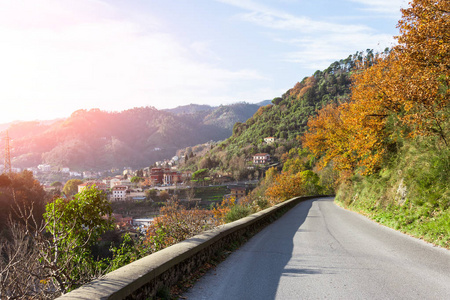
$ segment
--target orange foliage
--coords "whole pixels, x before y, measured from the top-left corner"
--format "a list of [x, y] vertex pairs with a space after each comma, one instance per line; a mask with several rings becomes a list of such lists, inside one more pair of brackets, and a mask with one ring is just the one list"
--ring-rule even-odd
[[266, 190], [266, 196], [268, 196], [270, 205], [273, 205], [284, 201], [291, 198], [301, 195], [305, 192], [303, 186], [303, 181], [301, 177], [297, 174], [293, 176], [287, 173], [277, 174], [274, 179], [274, 183]]
[[356, 130], [349, 128], [342, 118], [342, 111], [348, 108], [349, 104], [344, 104], [339, 107], [335, 104], [331, 104], [326, 106], [318, 113], [317, 117], [309, 120], [308, 125], [309, 129], [302, 139], [303, 145], [317, 156], [322, 158], [319, 164], [320, 168], [324, 167], [332, 160], [334, 164], [334, 168], [341, 170], [353, 170], [357, 165], [357, 156], [354, 152], [355, 147], [353, 146], [354, 140], [352, 137]]
[[310, 76], [312, 77], [308, 77], [305, 81], [305, 84], [298, 93], [297, 98], [299, 99], [306, 94], [307, 91], [313, 86], [314, 86], [317, 80], [316, 79], [314, 76]]
[[321, 190], [320, 186], [318, 185], [319, 177], [311, 171], [309, 170], [292, 174], [288, 172], [283, 172], [274, 176], [273, 182], [266, 190], [265, 194], [269, 199], [269, 204], [273, 205], [295, 197], [305, 195], [320, 194]]
[[288, 91], [287, 93], [292, 96], [294, 96], [298, 95], [300, 91], [304, 88], [305, 85], [303, 83], [297, 82], [293, 88], [289, 90]]
[[259, 116], [263, 114], [268, 110], [272, 108], [274, 106], [271, 104], [269, 104], [265, 106], [261, 106], [254, 115], [253, 117], [255, 117]]
[[[353, 81], [351, 101], [338, 106], [332, 104], [323, 108], [316, 117], [308, 121], [309, 130], [303, 138], [303, 144], [317, 156], [321, 157], [321, 167], [332, 161], [337, 170], [354, 170], [360, 166], [363, 174], [371, 173], [379, 166], [386, 151], [389, 141], [395, 140], [396, 131], [400, 128], [405, 133], [409, 132], [409, 136], [420, 135], [438, 135], [447, 146], [448, 124], [448, 112], [450, 93], [450, 1], [414, 0], [408, 9], [402, 10], [403, 18], [399, 22], [401, 36], [397, 37], [400, 44], [392, 49], [391, 53], [384, 57], [375, 57], [373, 66], [358, 71], [352, 76]], [[393, 128], [387, 128], [387, 118], [391, 116]]]
[[161, 210], [161, 215], [155, 218], [151, 225], [149, 226], [144, 243], [150, 248], [148, 252], [152, 253], [189, 238], [203, 231], [218, 225], [216, 221], [213, 217], [213, 213], [208, 210], [195, 209], [189, 210], [183, 208], [175, 201], [169, 201]]
[[[398, 25], [401, 35], [397, 37], [400, 44], [392, 49], [391, 54], [366, 71], [354, 76], [354, 87], [352, 93], [352, 101], [371, 108], [366, 116], [374, 115], [382, 117], [393, 113], [412, 135], [437, 135], [448, 145], [445, 123], [449, 120], [447, 111], [450, 101], [450, 1], [444, 1], [416, 0], [411, 2], [411, 7], [402, 10], [403, 16]], [[375, 124], [379, 126], [384, 124]]]
[[398, 97], [399, 102], [403, 102], [407, 113], [402, 120], [407, 124], [415, 127], [417, 134], [437, 134], [448, 144], [444, 124], [449, 116], [442, 113], [449, 106], [450, 90], [450, 1], [446, 0], [433, 1], [429, 0], [415, 0], [410, 3], [411, 7], [402, 10], [403, 17], [398, 26], [401, 34], [398, 38], [399, 46], [395, 47], [398, 54], [398, 72], [396, 78], [401, 85], [399, 89], [393, 91], [393, 97]]
[[233, 206], [235, 206], [235, 201], [236, 201], [235, 197], [224, 197], [220, 205], [212, 210], [215, 218], [219, 224], [224, 224], [225, 222], [226, 216], [230, 211]]
[[311, 77], [306, 78], [301, 82], [297, 82], [293, 88], [289, 90], [285, 93], [289, 96], [292, 96], [298, 99], [300, 99], [316, 82], [316, 78], [313, 76], [309, 76]]

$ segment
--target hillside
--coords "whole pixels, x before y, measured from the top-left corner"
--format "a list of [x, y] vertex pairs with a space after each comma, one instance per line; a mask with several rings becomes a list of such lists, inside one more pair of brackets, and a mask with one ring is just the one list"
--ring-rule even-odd
[[326, 69], [322, 71], [316, 71], [311, 77], [306, 77], [285, 93], [281, 97], [273, 99], [272, 104], [260, 108], [255, 115], [244, 123], [237, 123], [234, 128], [232, 137], [226, 141], [226, 148], [234, 154], [241, 147], [251, 144], [258, 144], [266, 137], [272, 136], [280, 140], [293, 141], [298, 136], [305, 132], [308, 118], [325, 105], [331, 103], [338, 103], [348, 101], [350, 93], [350, 77], [352, 69], [355, 67], [356, 61], [364, 59], [370, 59], [372, 55], [371, 50], [367, 53], [357, 53], [347, 58], [333, 63]]
[[[194, 164], [199, 163], [197, 167], [208, 167], [214, 169], [218, 172], [235, 173], [234, 177], [248, 177], [248, 172], [238, 171], [252, 155], [261, 152], [268, 152], [276, 159], [293, 147], [299, 146], [300, 142], [297, 138], [305, 132], [309, 117], [315, 114], [317, 110], [330, 103], [339, 103], [348, 101], [350, 93], [350, 80], [351, 72], [355, 66], [357, 61], [364, 60], [370, 62], [373, 56], [372, 50], [366, 53], [360, 52], [333, 63], [323, 71], [316, 71], [312, 76], [304, 78], [280, 97], [274, 99], [268, 104], [260, 107], [254, 115], [245, 122], [238, 122], [234, 124], [232, 136], [220, 144], [207, 154], [207, 164], [199, 158], [189, 162], [189, 168], [195, 169]], [[263, 142], [265, 137], [275, 137], [277, 141], [273, 144], [267, 144]], [[215, 116], [212, 112], [209, 116]]]
[[260, 106], [256, 104], [240, 103], [228, 105], [222, 105], [217, 108], [203, 118], [205, 124], [217, 126], [223, 128], [230, 129], [230, 134], [236, 122], [241, 122], [238, 120], [246, 120], [252, 117], [257, 110], [258, 110]]
[[13, 141], [12, 148], [13, 166], [22, 168], [36, 166], [42, 163], [47, 163], [59, 167], [69, 167], [76, 170], [83, 170], [88, 169], [99, 170], [128, 167], [139, 168], [150, 165], [156, 161], [165, 159], [175, 155], [177, 149], [184, 148], [212, 140], [217, 141], [228, 138], [232, 132], [232, 124], [238, 121], [244, 121], [258, 109], [258, 105], [241, 103], [216, 108], [192, 105], [169, 111], [160, 111], [152, 107], [136, 108], [120, 112], [107, 112], [96, 109], [75, 111], [69, 118], [52, 122], [42, 121], [22, 122], [14, 123], [8, 127], [9, 135]]

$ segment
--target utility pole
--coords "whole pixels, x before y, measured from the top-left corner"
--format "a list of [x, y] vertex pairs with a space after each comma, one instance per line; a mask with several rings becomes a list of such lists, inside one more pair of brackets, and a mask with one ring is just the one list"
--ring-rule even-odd
[[5, 142], [5, 155], [4, 168], [4, 172], [8, 174], [11, 174], [12, 172], [11, 160], [10, 153], [10, 139], [8, 133], [8, 131], [6, 131]]

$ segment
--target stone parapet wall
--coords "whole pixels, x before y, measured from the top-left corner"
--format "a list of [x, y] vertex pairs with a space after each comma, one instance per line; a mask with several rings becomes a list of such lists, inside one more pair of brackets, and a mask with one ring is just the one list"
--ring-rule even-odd
[[152, 299], [160, 289], [174, 285], [178, 282], [187, 278], [191, 273], [216, 256], [224, 249], [251, 236], [278, 218], [287, 211], [302, 201], [314, 198], [317, 196], [294, 198], [234, 222], [223, 225], [147, 256], [107, 274], [100, 279], [95, 280], [75, 290], [60, 297], [59, 299], [75, 299], [104, 300], [109, 299], [113, 300], [120, 299]]

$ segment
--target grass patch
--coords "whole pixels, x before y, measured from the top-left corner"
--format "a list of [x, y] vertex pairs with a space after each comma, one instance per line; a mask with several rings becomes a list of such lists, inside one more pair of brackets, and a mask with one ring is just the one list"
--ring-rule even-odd
[[450, 249], [450, 150], [438, 147], [438, 143], [429, 138], [416, 141], [405, 145], [399, 153], [390, 157], [383, 168], [376, 174], [367, 177], [355, 176], [340, 186], [336, 199], [341, 205], [353, 210], [364, 214], [382, 224], [416, 237], [421, 238], [428, 242]]

